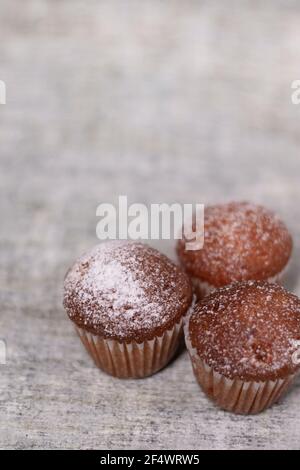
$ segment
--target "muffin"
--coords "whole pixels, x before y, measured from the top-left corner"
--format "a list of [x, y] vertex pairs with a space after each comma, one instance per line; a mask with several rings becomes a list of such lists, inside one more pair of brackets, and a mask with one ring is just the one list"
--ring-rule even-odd
[[186, 323], [185, 328], [186, 342], [195, 375], [204, 392], [223, 409], [242, 414], [255, 414], [269, 407], [281, 397], [291, 383], [300, 366], [299, 355], [300, 341], [300, 299], [289, 293], [281, 286], [263, 281], [243, 281], [216, 290], [198, 303]]
[[192, 287], [186, 274], [166, 257], [154, 249], [141, 243], [114, 241], [100, 244], [81, 257], [67, 273], [64, 285], [64, 306], [84, 345], [98, 366], [107, 373], [120, 378], [139, 378], [149, 376], [164, 367], [173, 356], [182, 338], [182, 327], [183, 319], [192, 303]]
[[210, 206], [205, 209], [204, 220], [204, 249], [194, 251], [186, 249], [186, 242], [184, 238], [178, 241], [177, 248], [178, 256], [182, 265], [191, 278], [198, 298], [202, 297], [217, 288], [222, 287], [236, 281], [251, 280], [265, 280], [269, 282], [277, 282], [281, 281], [292, 252], [292, 238], [283, 222], [272, 212], [263, 207], [245, 202], [234, 202], [226, 204]]

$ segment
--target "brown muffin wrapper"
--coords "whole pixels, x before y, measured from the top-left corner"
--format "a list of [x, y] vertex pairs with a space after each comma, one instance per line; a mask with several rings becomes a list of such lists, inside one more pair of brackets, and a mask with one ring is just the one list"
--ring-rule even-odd
[[276, 403], [286, 392], [293, 381], [295, 374], [290, 375], [283, 379], [263, 381], [261, 382], [250, 381], [246, 382], [236, 378], [230, 379], [215, 371], [200, 358], [196, 350], [192, 347], [187, 333], [188, 321], [185, 326], [186, 338], [186, 342], [193, 368], [194, 374], [199, 384], [208, 397], [216, 403], [220, 408], [239, 414], [256, 414], [261, 412]]
[[[192, 277], [191, 279], [197, 299], [200, 300], [207, 295], [208, 295], [218, 288], [216, 288], [216, 287], [211, 284], [196, 277]], [[267, 282], [274, 283], [283, 284], [287, 276], [288, 269], [289, 267], [289, 262], [284, 269], [281, 272], [274, 276], [265, 280], [269, 281]]]
[[199, 278], [193, 277], [191, 279], [193, 285], [194, 291], [195, 294], [198, 300], [200, 300], [207, 295], [208, 295], [216, 289], [214, 286], [206, 282], [202, 281]]
[[182, 339], [182, 330], [183, 318], [161, 336], [157, 336], [151, 340], [147, 340], [141, 343], [133, 342], [128, 343], [104, 338], [99, 335], [92, 334], [79, 327], [75, 327], [83, 344], [88, 352], [92, 357], [96, 365], [105, 372], [115, 377], [122, 378], [143, 378], [151, 375], [163, 368], [173, 357]]

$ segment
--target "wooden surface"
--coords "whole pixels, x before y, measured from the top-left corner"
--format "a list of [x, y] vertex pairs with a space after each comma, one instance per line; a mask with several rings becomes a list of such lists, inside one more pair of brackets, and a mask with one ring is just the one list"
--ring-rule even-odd
[[[0, 448], [58, 448], [233, 449], [300, 448], [300, 381], [282, 403], [256, 417], [239, 417], [216, 409], [204, 396], [194, 381], [186, 352], [154, 377], [138, 381], [118, 381], [98, 371], [84, 351], [61, 305], [63, 276], [68, 266], [82, 251], [96, 243], [96, 207], [101, 202], [115, 202], [119, 194], [127, 194], [131, 202], [207, 202], [234, 199], [251, 199], [276, 209], [291, 227], [295, 240], [295, 251], [288, 286], [300, 295], [299, 150], [300, 106], [291, 105], [291, 81], [299, 78], [299, 40], [300, 6], [297, 1], [170, 1], [26, 0], [26, 9], [23, 0], [0, 0], [0, 78], [7, 84], [7, 105], [0, 105], [0, 211], [0, 337], [7, 342], [7, 364], [0, 367]], [[172, 255], [172, 243], [155, 243], [164, 251]]]

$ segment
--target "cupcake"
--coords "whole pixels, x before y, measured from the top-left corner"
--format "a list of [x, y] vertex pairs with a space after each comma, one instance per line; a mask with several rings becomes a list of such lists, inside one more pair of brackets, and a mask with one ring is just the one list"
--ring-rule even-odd
[[151, 375], [165, 366], [173, 356], [182, 338], [182, 327], [183, 319], [192, 303], [192, 287], [186, 274], [166, 257], [154, 249], [141, 243], [114, 241], [100, 244], [79, 259], [67, 273], [64, 285], [64, 306], [78, 333], [85, 347], [99, 367], [107, 373], [120, 378], [139, 378]]
[[217, 288], [222, 287], [236, 281], [251, 280], [265, 280], [269, 282], [280, 282], [291, 255], [292, 247], [292, 238], [283, 222], [273, 213], [263, 207], [245, 202], [235, 202], [227, 204], [210, 206], [205, 209], [204, 220], [204, 249], [194, 251], [186, 249], [186, 239], [179, 240], [177, 247], [177, 252], [182, 265], [191, 278], [198, 298], [202, 297]]
[[263, 281], [244, 281], [216, 290], [198, 303], [185, 325], [185, 337], [195, 376], [205, 393], [218, 405], [223, 409], [242, 414], [253, 414], [261, 412], [277, 401], [288, 388], [300, 366], [299, 355], [300, 341], [300, 299], [289, 293], [281, 286]]

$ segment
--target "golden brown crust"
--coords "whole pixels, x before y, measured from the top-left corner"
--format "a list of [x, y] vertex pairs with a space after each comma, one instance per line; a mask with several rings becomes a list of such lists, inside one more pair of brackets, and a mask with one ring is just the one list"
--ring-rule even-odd
[[220, 287], [232, 283], [230, 282], [254, 279], [259, 280], [266, 280], [275, 276], [285, 268], [290, 258], [292, 249], [292, 238], [283, 222], [272, 212], [262, 207], [245, 202], [234, 202], [229, 204], [210, 206], [205, 209], [205, 236], [203, 249], [195, 251], [185, 249], [185, 240], [180, 240], [177, 245], [177, 252], [182, 265], [190, 276], [196, 277], [216, 287]]
[[294, 353], [300, 350], [300, 299], [278, 285], [260, 281], [244, 281], [217, 290], [197, 304], [189, 320], [188, 334], [190, 343], [202, 360], [217, 372], [231, 379], [238, 378], [244, 381], [257, 381], [274, 380], [285, 377], [296, 372], [300, 366], [295, 359]]
[[64, 288], [64, 306], [70, 318], [78, 326], [92, 333], [107, 339], [114, 339], [125, 342], [142, 342], [161, 335], [167, 330], [173, 327], [188, 310], [192, 301], [192, 291], [191, 284], [186, 274], [166, 257], [154, 249], [141, 243], [127, 242], [108, 242], [100, 244], [78, 260], [68, 272], [66, 276]]

